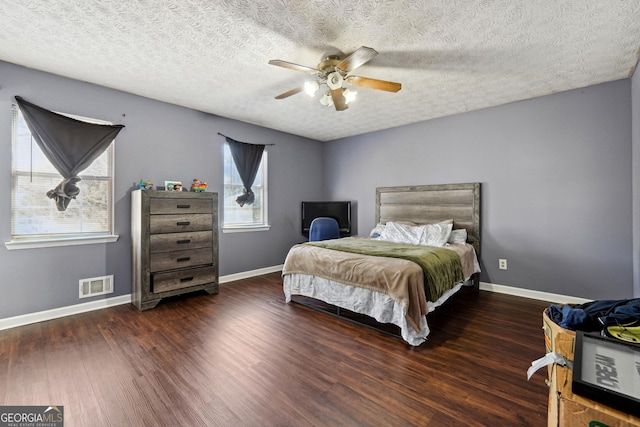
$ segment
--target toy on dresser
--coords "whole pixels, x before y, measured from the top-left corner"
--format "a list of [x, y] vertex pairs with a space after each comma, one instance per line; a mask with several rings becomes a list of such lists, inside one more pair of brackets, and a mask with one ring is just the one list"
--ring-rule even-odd
[[194, 179], [192, 182], [191, 187], [191, 191], [194, 192], [205, 192], [208, 185], [206, 182], [202, 182], [198, 179]]

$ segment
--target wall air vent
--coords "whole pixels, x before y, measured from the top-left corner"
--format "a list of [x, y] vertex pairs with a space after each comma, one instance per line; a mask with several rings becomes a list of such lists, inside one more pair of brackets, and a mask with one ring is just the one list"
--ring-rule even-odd
[[113, 274], [108, 276], [97, 277], [91, 278], [81, 279], [79, 282], [79, 298], [85, 298], [100, 295], [106, 294], [114, 292], [113, 287]]

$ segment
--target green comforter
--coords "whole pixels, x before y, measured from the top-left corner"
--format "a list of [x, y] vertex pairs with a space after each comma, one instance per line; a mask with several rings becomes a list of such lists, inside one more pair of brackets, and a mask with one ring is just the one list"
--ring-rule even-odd
[[455, 251], [445, 248], [425, 246], [408, 245], [370, 239], [349, 237], [340, 239], [304, 243], [306, 244], [334, 250], [373, 256], [396, 258], [408, 260], [417, 264], [423, 269], [425, 280], [425, 295], [428, 301], [436, 301], [446, 291], [450, 289], [456, 284], [464, 281], [464, 277], [460, 257]]

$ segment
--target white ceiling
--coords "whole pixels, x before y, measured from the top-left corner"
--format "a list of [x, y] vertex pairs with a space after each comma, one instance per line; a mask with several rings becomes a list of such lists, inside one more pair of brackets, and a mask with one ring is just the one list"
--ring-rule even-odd
[[[640, 42], [640, 1], [636, 0], [422, 0], [217, 0], [0, 0], [0, 60], [116, 89], [309, 138], [326, 141], [630, 77], [638, 61]], [[376, 49], [380, 55], [350, 74], [403, 83], [398, 94], [357, 87], [358, 98], [347, 111], [338, 112], [301, 93], [282, 100], [273, 97], [302, 84], [309, 75], [267, 64], [271, 58], [314, 67], [329, 53], [343, 52], [346, 56], [362, 45]]]

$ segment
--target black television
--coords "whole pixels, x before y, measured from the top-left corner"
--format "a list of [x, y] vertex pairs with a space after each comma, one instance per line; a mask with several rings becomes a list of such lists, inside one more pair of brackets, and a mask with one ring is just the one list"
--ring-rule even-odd
[[338, 223], [341, 237], [346, 237], [351, 235], [351, 201], [304, 201], [301, 203], [302, 225], [302, 235], [308, 238], [311, 222], [318, 217], [330, 217], [335, 219]]

